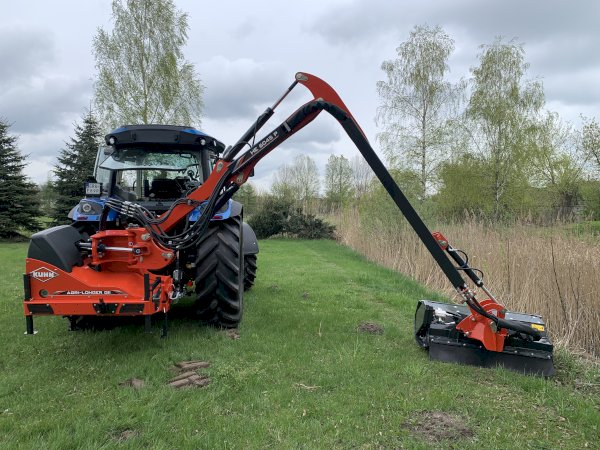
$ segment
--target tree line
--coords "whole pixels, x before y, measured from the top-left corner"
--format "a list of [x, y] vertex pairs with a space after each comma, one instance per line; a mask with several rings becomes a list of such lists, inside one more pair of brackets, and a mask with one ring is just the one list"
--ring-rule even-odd
[[376, 117], [383, 130], [377, 137], [391, 166], [416, 200], [446, 219], [459, 219], [466, 211], [484, 216], [496, 221], [524, 214], [559, 214], [572, 211], [578, 207], [589, 216], [596, 218], [600, 216], [598, 171], [600, 167], [597, 160], [600, 128], [594, 118], [583, 118], [582, 129], [576, 129], [561, 119], [557, 113], [546, 109], [542, 82], [528, 77], [529, 65], [526, 61], [524, 46], [515, 41], [497, 38], [492, 43], [481, 46], [476, 65], [467, 77], [451, 83], [448, 78], [448, 61], [454, 49], [454, 41], [440, 26], [415, 26], [407, 40], [397, 48], [397, 57], [381, 65], [387, 79], [377, 84], [381, 104]]
[[[584, 117], [578, 130], [546, 108], [542, 82], [529, 77], [523, 44], [501, 38], [480, 47], [476, 66], [462, 79], [450, 82], [448, 62], [455, 48], [454, 40], [439, 26], [418, 25], [398, 47], [394, 58], [381, 63], [385, 79], [376, 83], [380, 102], [375, 119], [380, 131], [376, 137], [391, 172], [405, 192], [421, 211], [446, 220], [460, 220], [467, 212], [497, 221], [525, 214], [558, 216], [574, 212], [600, 220], [600, 127], [595, 118]], [[173, 123], [200, 126], [203, 87], [193, 66], [184, 59], [182, 51], [189, 27], [186, 14], [176, 9], [172, 0], [114, 0], [112, 4], [113, 30], [99, 29], [92, 44], [98, 73], [94, 85], [94, 105], [74, 127], [74, 135], [65, 143], [49, 181], [38, 188], [22, 174], [27, 158], [18, 151], [17, 137], [10, 134], [8, 120], [0, 120], [0, 236], [7, 237], [19, 229], [33, 231], [40, 228], [40, 216], [49, 216], [54, 223], [68, 223], [67, 214], [83, 195], [84, 182], [92, 173], [97, 149], [105, 130], [124, 123]], [[236, 194], [252, 213], [266, 197], [285, 200], [307, 212], [332, 211], [362, 203], [383, 207], [384, 197], [369, 168], [360, 155], [350, 159], [343, 155], [330, 156], [322, 179], [315, 162], [307, 155], [301, 155], [278, 169], [269, 192], [261, 193], [248, 184]]]
[[[386, 79], [377, 83], [380, 105], [375, 119], [381, 131], [376, 137], [391, 172], [407, 195], [423, 213], [433, 215], [442, 220], [458, 220], [475, 215], [497, 222], [527, 216], [534, 219], [600, 218], [600, 127], [595, 119], [582, 117], [582, 127], [577, 129], [546, 108], [543, 86], [539, 80], [527, 78], [529, 68], [522, 43], [501, 38], [480, 47], [477, 65], [470, 70], [470, 75], [455, 82], [450, 82], [448, 61], [454, 50], [454, 41], [440, 26], [420, 25], [412, 30], [408, 39], [397, 48], [396, 58], [382, 63], [381, 67]], [[292, 164], [282, 166], [277, 173], [270, 194], [278, 198], [292, 199], [303, 205], [317, 204], [332, 209], [359, 204], [358, 200], [368, 194], [368, 203], [382, 202], [382, 192], [377, 183], [372, 184], [368, 165], [361, 186], [357, 187], [357, 172], [343, 155], [331, 156], [325, 169], [324, 190], [320, 189], [316, 165], [307, 155], [300, 155]]]

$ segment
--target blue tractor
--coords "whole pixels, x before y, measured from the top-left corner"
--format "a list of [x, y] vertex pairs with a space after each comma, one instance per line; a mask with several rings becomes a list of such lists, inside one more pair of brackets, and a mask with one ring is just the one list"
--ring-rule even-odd
[[[86, 196], [68, 213], [73, 225], [84, 237], [91, 236], [99, 230], [122, 229], [133, 226], [130, 219], [105, 206], [110, 197], [125, 202], [133, 202], [157, 215], [167, 212], [177, 203], [186, 201], [186, 195], [200, 187], [210, 174], [216, 161], [225, 149], [224, 144], [199, 130], [189, 127], [158, 125], [121, 126], [106, 136], [106, 147], [100, 147], [96, 159], [93, 177], [86, 185]], [[251, 289], [256, 277], [258, 247], [256, 236], [251, 227], [243, 221], [243, 209], [241, 203], [230, 199], [214, 215], [202, 240], [193, 247], [181, 251], [179, 272], [180, 281], [193, 288], [199, 317], [202, 321], [224, 327], [236, 327], [241, 318], [243, 294], [237, 291]], [[198, 220], [204, 205], [200, 203], [187, 217], [181, 228], [173, 230], [174, 236]]]

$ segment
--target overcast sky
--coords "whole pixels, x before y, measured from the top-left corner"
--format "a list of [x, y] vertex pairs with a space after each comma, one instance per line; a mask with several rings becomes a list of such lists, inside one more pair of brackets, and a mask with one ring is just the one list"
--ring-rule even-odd
[[[563, 119], [578, 125], [580, 114], [600, 119], [600, 1], [519, 0], [485, 1], [481, 0], [394, 1], [390, 0], [305, 0], [301, 2], [237, 1], [203, 2], [190, 0], [175, 0], [177, 8], [189, 14], [190, 31], [185, 56], [195, 66], [205, 87], [205, 113], [201, 129], [229, 144], [234, 143], [260, 112], [273, 103], [290, 83], [297, 71], [310, 72], [328, 81], [338, 92], [374, 144], [377, 130], [374, 119], [379, 100], [376, 93], [376, 81], [385, 79], [380, 62], [396, 57], [395, 50], [416, 24], [441, 25], [455, 41], [456, 49], [450, 60], [451, 78], [469, 77], [469, 68], [476, 64], [479, 45], [493, 42], [495, 36], [503, 35], [524, 44], [527, 61], [531, 64], [528, 78], [539, 78], [544, 84], [547, 109], [558, 112]], [[26, 173], [38, 183], [46, 180], [64, 143], [73, 133], [73, 124], [79, 121], [91, 102], [95, 72], [91, 43], [98, 27], [111, 29], [110, 0], [3, 1], [0, 19], [0, 117], [12, 124], [11, 131], [19, 136], [19, 148], [30, 157]], [[324, 114], [311, 124], [258, 164], [253, 183], [267, 189], [277, 168], [302, 151], [315, 159], [322, 173], [330, 153], [354, 156], [357, 152], [334, 120]], [[299, 93], [280, 107], [279, 118], [285, 117], [310, 96]]]

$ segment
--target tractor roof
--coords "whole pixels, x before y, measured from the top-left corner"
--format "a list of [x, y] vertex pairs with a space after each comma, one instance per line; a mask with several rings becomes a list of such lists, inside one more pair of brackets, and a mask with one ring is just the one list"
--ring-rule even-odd
[[206, 146], [217, 152], [221, 152], [226, 148], [223, 143], [201, 131], [191, 127], [167, 125], [126, 125], [115, 129], [105, 136], [106, 145], [112, 145], [117, 148], [134, 144], [149, 144], [188, 147], [197, 145], [199, 150]]

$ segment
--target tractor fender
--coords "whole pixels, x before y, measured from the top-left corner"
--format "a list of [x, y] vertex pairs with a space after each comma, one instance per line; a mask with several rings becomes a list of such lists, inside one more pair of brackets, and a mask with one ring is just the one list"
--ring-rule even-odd
[[258, 254], [259, 250], [258, 244], [255, 232], [253, 230], [250, 225], [245, 222], [243, 224], [243, 251], [245, 255]]
[[229, 217], [236, 217], [241, 215], [242, 213], [243, 208], [242, 204], [234, 200], [231, 201], [230, 212]]
[[72, 208], [69, 212], [67, 218], [73, 220], [74, 215], [79, 205], [78, 203], [77, 205]]

